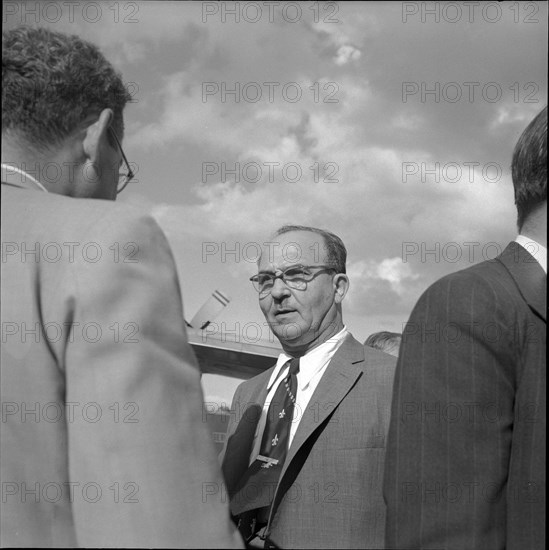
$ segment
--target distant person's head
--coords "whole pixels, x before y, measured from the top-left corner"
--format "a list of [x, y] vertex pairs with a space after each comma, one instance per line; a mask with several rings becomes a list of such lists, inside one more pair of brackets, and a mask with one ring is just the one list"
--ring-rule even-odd
[[519, 232], [538, 239], [543, 232], [543, 239], [546, 239], [547, 201], [547, 106], [529, 123], [516, 144], [512, 161], [512, 174], [516, 206], [518, 213], [517, 223]]
[[394, 356], [398, 358], [399, 349], [402, 337], [403, 336], [399, 333], [385, 331], [382, 331], [371, 334], [364, 343], [364, 345], [377, 349]]
[[251, 279], [258, 293], [260, 307], [270, 327], [281, 343], [283, 349], [293, 356], [300, 356], [329, 339], [343, 329], [342, 310], [342, 302], [346, 294], [349, 284], [346, 272], [346, 249], [340, 238], [332, 233], [318, 228], [302, 226], [282, 226], [273, 236], [263, 249], [258, 264], [258, 274]]
[[43, 28], [19, 27], [2, 33], [2, 162], [14, 165], [25, 171], [25, 167], [51, 192], [76, 197], [115, 199], [119, 180], [119, 168], [122, 163], [121, 141], [124, 133], [123, 111], [126, 104], [131, 98], [122, 81], [121, 77], [95, 46], [73, 35], [68, 35]]

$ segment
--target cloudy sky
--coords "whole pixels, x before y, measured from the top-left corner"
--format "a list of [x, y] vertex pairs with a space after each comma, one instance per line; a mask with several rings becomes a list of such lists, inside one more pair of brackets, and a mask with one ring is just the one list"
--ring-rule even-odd
[[540, 2], [461, 3], [429, 2], [72, 2], [48, 2], [36, 13], [35, 2], [4, 4], [4, 22], [8, 27], [23, 23], [37, 24], [77, 34], [97, 44], [122, 74], [135, 101], [126, 110], [125, 152], [138, 168], [138, 180], [118, 200], [150, 207], [171, 241], [180, 272], [186, 316], [189, 320], [215, 288], [233, 299], [216, 321], [220, 330], [242, 332], [242, 341], [257, 336], [249, 327], [264, 323], [249, 277], [255, 272], [256, 243], [267, 241], [271, 232], [284, 223], [318, 226], [337, 233], [347, 245], [351, 288], [344, 304], [344, 321], [359, 340], [378, 330], [400, 331], [420, 293], [438, 277], [495, 255], [515, 236], [515, 213], [509, 167], [513, 145], [529, 121], [547, 102], [547, 4]]

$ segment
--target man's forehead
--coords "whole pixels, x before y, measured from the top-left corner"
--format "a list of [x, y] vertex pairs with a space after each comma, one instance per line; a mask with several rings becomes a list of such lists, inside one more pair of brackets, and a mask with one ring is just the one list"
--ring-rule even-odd
[[309, 231], [291, 231], [271, 238], [270, 240], [263, 243], [261, 257], [259, 261], [259, 268], [264, 269], [270, 266], [279, 268], [297, 264], [312, 265], [323, 263], [326, 261], [325, 241], [322, 235]]

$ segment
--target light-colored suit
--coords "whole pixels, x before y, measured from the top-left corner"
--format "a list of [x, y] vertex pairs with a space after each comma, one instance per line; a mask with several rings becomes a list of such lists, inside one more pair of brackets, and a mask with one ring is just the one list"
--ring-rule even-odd
[[33, 189], [30, 181], [25, 185], [2, 185], [2, 349], [1, 378], [2, 412], [1, 437], [1, 546], [226, 547], [236, 543], [227, 505], [214, 497], [204, 498], [203, 483], [221, 483], [221, 475], [202, 415], [203, 407], [197, 363], [187, 342], [179, 288], [174, 262], [165, 236], [152, 218], [140, 211], [106, 201], [74, 199]]
[[[385, 507], [382, 496], [382, 483], [386, 436], [388, 428], [393, 377], [396, 359], [388, 354], [363, 346], [349, 334], [328, 366], [304, 412], [289, 450], [275, 493], [268, 529], [268, 539], [281, 548], [382, 548], [384, 540]], [[233, 495], [235, 487], [248, 465], [255, 429], [267, 395], [267, 384], [274, 368], [239, 385], [234, 397], [226, 447], [221, 454], [229, 498]]]

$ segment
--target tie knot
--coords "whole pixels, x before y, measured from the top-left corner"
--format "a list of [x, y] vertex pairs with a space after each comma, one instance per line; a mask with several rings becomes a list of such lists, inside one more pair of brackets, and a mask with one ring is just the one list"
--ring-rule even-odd
[[289, 375], [292, 376], [297, 375], [299, 371], [299, 358], [293, 358], [290, 360]]

